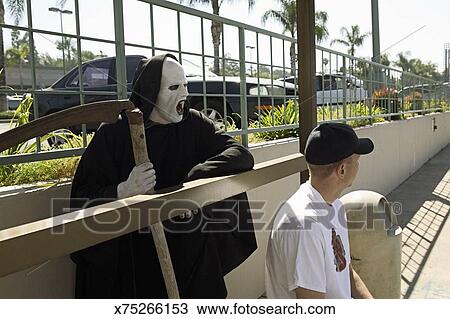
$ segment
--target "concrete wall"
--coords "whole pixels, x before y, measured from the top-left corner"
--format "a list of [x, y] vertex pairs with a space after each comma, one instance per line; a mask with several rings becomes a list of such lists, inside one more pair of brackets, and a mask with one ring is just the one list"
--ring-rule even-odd
[[[21, 70], [18, 66], [8, 66], [5, 68], [6, 80], [7, 85], [17, 88], [32, 88], [32, 79], [31, 68], [27, 66], [23, 66]], [[62, 68], [52, 67], [36, 67], [36, 83], [38, 88], [44, 88], [48, 87], [54, 83], [59, 79], [65, 74], [64, 70]], [[66, 69], [68, 72], [72, 67]]]
[[[370, 137], [373, 141], [375, 145], [375, 149], [373, 153], [368, 156], [362, 156], [360, 162], [360, 171], [353, 185], [347, 192], [359, 189], [373, 190], [382, 194], [387, 195], [421, 167], [425, 163], [450, 143], [450, 112], [433, 114], [414, 118], [406, 120], [387, 123], [379, 123], [371, 127], [360, 128], [356, 130], [359, 137]], [[436, 123], [437, 129], [433, 130], [433, 123]]]
[[[407, 120], [389, 123], [381, 123], [371, 127], [359, 128], [356, 133], [361, 137], [369, 137], [375, 142], [375, 151], [369, 156], [361, 157], [359, 176], [349, 191], [360, 189], [374, 190], [382, 194], [388, 194], [450, 142], [450, 112], [440, 114], [428, 115]], [[295, 192], [299, 185], [299, 174], [263, 186], [248, 193], [251, 201], [262, 201], [265, 205], [260, 212], [254, 211], [256, 225], [263, 230], [257, 231], [258, 250], [242, 265], [227, 275], [226, 280], [230, 298], [258, 298], [264, 291], [264, 261], [271, 220], [279, 205]], [[73, 294], [74, 267], [68, 257], [63, 257], [0, 279], [0, 298], [71, 298]], [[37, 220], [47, 216], [51, 206], [47, 198], [60, 198], [68, 196], [70, 185], [59, 185], [45, 189], [27, 188], [18, 188], [0, 189], [0, 230], [26, 222]], [[254, 146], [251, 150], [257, 163], [298, 152], [299, 146], [297, 140], [287, 140], [280, 142]], [[433, 131], [433, 118], [437, 126], [437, 130]]]

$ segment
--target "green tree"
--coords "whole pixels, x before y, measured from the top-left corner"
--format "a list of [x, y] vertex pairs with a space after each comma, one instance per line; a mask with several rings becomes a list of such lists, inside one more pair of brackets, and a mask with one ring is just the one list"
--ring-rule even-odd
[[[222, 25], [220, 22], [212, 21], [211, 30], [212, 39], [214, 50], [214, 59], [213, 72], [219, 75], [220, 69], [220, 64], [219, 60], [221, 39], [222, 29]], [[199, 3], [202, 4], [211, 4], [214, 15], [219, 15], [221, 6], [225, 0], [178, 0], [182, 3], [185, 1], [191, 6]], [[252, 9], [255, 3], [255, 0], [248, 0], [248, 10]], [[228, 0], [228, 2], [232, 2], [235, 0]]]
[[102, 57], [107, 57], [107, 55], [102, 53], [102, 51], [99, 52], [101, 53], [100, 55], [96, 55], [96, 54], [92, 52], [87, 50], [83, 50], [82, 52], [81, 50], [81, 60], [83, 61], [87, 61], [92, 60], [99, 57], [104, 58]]
[[[442, 74], [438, 72], [437, 64], [430, 62], [424, 63], [421, 59], [415, 58], [410, 58], [411, 53], [408, 51], [404, 53], [402, 52], [397, 55], [398, 60], [394, 62], [394, 65], [402, 69], [402, 71], [407, 72], [437, 81], [443, 81], [443, 77]], [[417, 79], [411, 76], [403, 75], [403, 85], [408, 86], [417, 84]]]
[[[39, 65], [44, 66], [51, 67], [55, 67], [62, 68], [63, 64], [61, 58], [55, 58], [50, 55], [51, 54], [45, 53], [39, 55]], [[99, 57], [106, 57], [106, 55], [97, 55], [94, 53], [90, 51], [85, 50], [81, 52], [81, 60], [84, 62], [92, 60]], [[77, 50], [73, 51], [72, 50], [73, 57], [71, 61], [70, 62], [69, 66], [72, 67], [76, 66], [78, 62], [78, 55], [76, 51]]]
[[228, 59], [230, 59], [230, 55], [229, 53], [225, 53], [225, 68], [222, 67], [222, 63], [220, 66], [218, 72], [215, 72], [214, 68], [214, 64], [210, 69], [210, 71], [213, 72], [218, 75], [233, 76], [239, 76], [240, 74], [240, 67], [239, 62], [227, 60]]
[[380, 55], [380, 63], [389, 67], [391, 64], [391, 60], [390, 62], [389, 55], [386, 53]]
[[265, 78], [270, 79], [271, 77], [271, 71], [269, 67], [262, 65], [260, 65], [259, 68], [259, 77], [261, 78]]
[[11, 33], [12, 43], [12, 47], [5, 52], [5, 59], [8, 65], [13, 66], [18, 66], [19, 68], [20, 88], [23, 89], [23, 80], [22, 76], [23, 72], [23, 66], [28, 63], [28, 59], [30, 55], [30, 51], [28, 39], [28, 34], [26, 34], [20, 39], [20, 31], [14, 29]]
[[370, 32], [362, 34], [358, 25], [352, 25], [350, 30], [345, 27], [341, 27], [341, 33], [343, 37], [342, 39], [335, 39], [331, 41], [331, 45], [337, 43], [348, 47], [348, 52], [351, 56], [355, 56], [356, 48], [362, 46], [368, 36], [369, 38]]
[[62, 51], [66, 54], [66, 58], [69, 63], [72, 59], [72, 53], [75, 52], [76, 52], [76, 48], [73, 47], [72, 43], [71, 38], [66, 38], [65, 36], [62, 40], [58, 41], [56, 41], [56, 46], [57, 50]]
[[325, 40], [329, 36], [329, 32], [326, 26], [326, 24], [328, 20], [328, 16], [327, 12], [323, 11], [319, 11], [315, 12], [315, 32], [316, 40], [319, 44]]
[[414, 66], [416, 62], [416, 59], [409, 59], [410, 53], [409, 51], [405, 52], [406, 53], [400, 52], [398, 55], [398, 60], [394, 63], [395, 65], [396, 66], [402, 69], [402, 71], [406, 72], [410, 72], [413, 73], [414, 71]]
[[14, 29], [11, 33], [12, 47], [5, 52], [5, 60], [7, 65], [15, 66], [23, 64], [28, 57], [30, 53], [28, 39], [28, 35], [26, 34], [20, 39], [20, 31]]
[[57, 59], [52, 57], [49, 53], [45, 53], [41, 55], [40, 56], [40, 65], [45, 66], [59, 66], [58, 63]]
[[[264, 13], [261, 20], [264, 25], [268, 21], [266, 20], [272, 19], [280, 23], [284, 27], [283, 33], [288, 32], [292, 38], [296, 38], [297, 34], [297, 15], [296, 0], [278, 0], [281, 5], [281, 10], [269, 10]], [[328, 37], [329, 33], [326, 24], [328, 20], [328, 14], [324, 11], [319, 11], [315, 13], [315, 34], [317, 42], [320, 43]], [[290, 50], [291, 75], [296, 75], [296, 64], [297, 58], [295, 50], [295, 43], [291, 43]]]
[[438, 72], [437, 65], [437, 64], [430, 62], [423, 63], [420, 59], [416, 59], [416, 61], [414, 67], [414, 73], [421, 76], [425, 77], [430, 78], [437, 81], [442, 81], [442, 75]]
[[[0, 0], [0, 24], [5, 24], [5, 3], [6, 7], [13, 18], [16, 25], [18, 25], [23, 16], [25, 5], [25, 0]], [[5, 67], [5, 55], [3, 34], [3, 30], [0, 26], [0, 87], [6, 86]], [[0, 111], [7, 110], [6, 95], [0, 94]]]

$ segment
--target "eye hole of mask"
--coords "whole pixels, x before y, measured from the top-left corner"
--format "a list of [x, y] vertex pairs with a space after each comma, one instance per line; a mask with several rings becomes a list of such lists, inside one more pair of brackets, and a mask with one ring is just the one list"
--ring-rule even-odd
[[169, 90], [173, 91], [178, 89], [179, 87], [179, 85], [173, 85], [169, 87]]

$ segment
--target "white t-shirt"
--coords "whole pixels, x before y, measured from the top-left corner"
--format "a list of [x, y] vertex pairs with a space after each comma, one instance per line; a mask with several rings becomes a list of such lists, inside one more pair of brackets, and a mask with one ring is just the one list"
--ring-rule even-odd
[[308, 181], [300, 186], [299, 190], [282, 206], [275, 217], [268, 245], [266, 260], [266, 293], [268, 298], [278, 298], [289, 299], [296, 298], [294, 290], [299, 287], [324, 293], [327, 299], [351, 298], [351, 292], [349, 272], [350, 256], [347, 222], [344, 209], [340, 200], [336, 200], [330, 205], [326, 203], [321, 195]]

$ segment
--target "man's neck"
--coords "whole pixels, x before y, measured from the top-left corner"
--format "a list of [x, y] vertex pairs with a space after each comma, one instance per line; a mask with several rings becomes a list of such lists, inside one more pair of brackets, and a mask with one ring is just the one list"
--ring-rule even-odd
[[154, 107], [150, 115], [149, 119], [153, 122], [159, 124], [165, 125], [171, 123], [165, 119], [160, 115], [159, 111], [155, 108]]
[[318, 191], [326, 202], [331, 205], [335, 200], [339, 198], [343, 190], [338, 187], [339, 186], [334, 185], [327, 180], [319, 180], [312, 178], [310, 180], [311, 185]]

